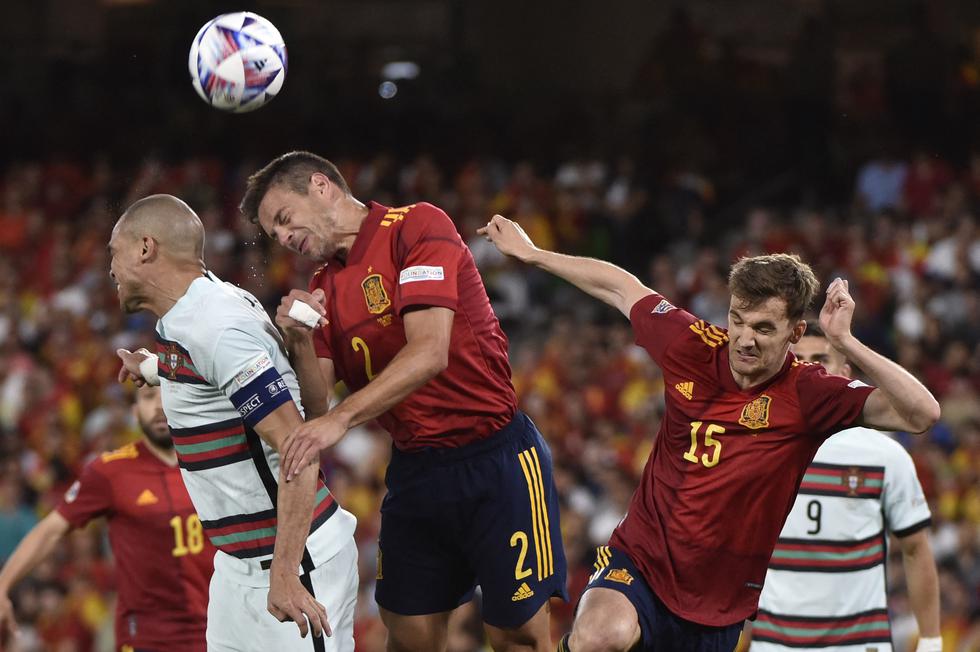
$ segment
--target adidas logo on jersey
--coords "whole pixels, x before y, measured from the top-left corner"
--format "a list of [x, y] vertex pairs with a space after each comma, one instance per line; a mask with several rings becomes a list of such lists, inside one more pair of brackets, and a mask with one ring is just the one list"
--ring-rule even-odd
[[690, 381], [688, 382], [682, 382], [675, 385], [675, 389], [687, 399], [692, 401], [693, 397], [694, 382]]
[[142, 506], [151, 505], [159, 502], [158, 498], [149, 489], [145, 489], [139, 496], [136, 502], [137, 506]]
[[520, 585], [520, 587], [516, 590], [511, 599], [515, 602], [523, 600], [531, 597], [534, 595], [534, 591], [525, 582]]

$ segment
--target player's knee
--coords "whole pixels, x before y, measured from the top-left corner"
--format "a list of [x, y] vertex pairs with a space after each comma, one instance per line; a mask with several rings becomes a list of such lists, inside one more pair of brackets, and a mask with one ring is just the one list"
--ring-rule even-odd
[[577, 619], [573, 626], [573, 630], [569, 639], [569, 648], [571, 652], [625, 652], [633, 647], [640, 637], [639, 626], [636, 622], [629, 619], [608, 614], [602, 618]]
[[488, 631], [488, 637], [493, 650], [501, 652], [514, 652], [522, 650], [546, 649], [548, 636], [537, 632], [520, 629], [512, 630], [504, 630]]
[[448, 614], [436, 614], [424, 616], [402, 616], [381, 609], [382, 620], [388, 630], [386, 646], [387, 652], [414, 652], [418, 650], [437, 650], [444, 649], [446, 644]]
[[486, 625], [486, 631], [492, 649], [498, 652], [528, 652], [543, 651], [552, 652], [549, 611], [546, 604], [542, 610], [531, 619], [522, 625], [514, 628], [504, 629]]
[[414, 652], [418, 650], [428, 649], [439, 650], [445, 647], [444, 637], [434, 635], [430, 632], [423, 631], [416, 629], [410, 630], [403, 629], [388, 630], [386, 645], [386, 652]]

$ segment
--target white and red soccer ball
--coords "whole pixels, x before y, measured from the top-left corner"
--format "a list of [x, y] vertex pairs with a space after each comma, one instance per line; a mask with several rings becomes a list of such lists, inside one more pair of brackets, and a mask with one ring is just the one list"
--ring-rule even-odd
[[255, 110], [270, 101], [282, 87], [287, 72], [287, 57], [285, 44], [279, 32], [270, 21], [252, 12], [236, 12], [221, 15], [208, 22], [199, 30], [191, 46], [188, 62], [192, 83], [199, 96], [212, 106], [222, 110], [241, 113]]

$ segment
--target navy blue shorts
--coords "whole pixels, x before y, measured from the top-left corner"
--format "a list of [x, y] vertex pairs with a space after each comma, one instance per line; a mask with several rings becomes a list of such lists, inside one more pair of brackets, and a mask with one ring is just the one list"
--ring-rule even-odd
[[590, 579], [585, 591], [595, 588], [613, 589], [627, 597], [636, 610], [641, 631], [641, 650], [652, 652], [731, 652], [737, 645], [742, 626], [741, 622], [728, 626], [716, 627], [697, 624], [679, 617], [670, 612], [651, 589], [626, 553], [618, 549], [607, 546], [597, 548], [596, 570]]
[[552, 475], [552, 461], [549, 448], [531, 420], [519, 411], [507, 426], [486, 439], [455, 449], [430, 449], [406, 454], [395, 449], [385, 477], [388, 491], [381, 508], [376, 602], [386, 610], [402, 615], [420, 615], [449, 611], [472, 598], [476, 585], [481, 586], [484, 622], [496, 627], [513, 629], [526, 623], [552, 595], [567, 599], [565, 559], [560, 535], [558, 498]]

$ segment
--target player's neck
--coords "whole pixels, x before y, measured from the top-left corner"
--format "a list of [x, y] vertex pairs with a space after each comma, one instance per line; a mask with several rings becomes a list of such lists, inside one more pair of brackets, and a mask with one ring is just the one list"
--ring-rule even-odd
[[774, 377], [780, 371], [781, 367], [771, 370], [766, 370], [758, 374], [748, 375], [744, 375], [737, 372], [729, 363], [730, 371], [734, 381], [741, 391], [745, 391], [762, 384]]
[[343, 199], [338, 211], [337, 223], [338, 227], [339, 245], [334, 257], [345, 264], [350, 251], [370, 210], [367, 206], [352, 196], [348, 196]]
[[193, 267], [179, 268], [154, 280], [150, 285], [142, 307], [150, 311], [159, 318], [163, 317], [187, 292], [191, 284], [196, 280], [204, 276], [205, 271], [203, 267]]
[[176, 453], [173, 447], [169, 448], [164, 448], [156, 445], [146, 437], [144, 437], [144, 441], [148, 450], [155, 456], [168, 466], [172, 467], [176, 466], [178, 461]]

